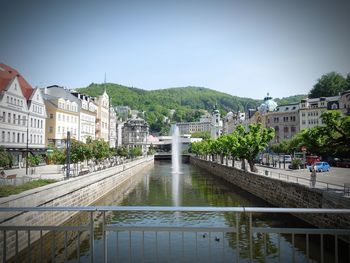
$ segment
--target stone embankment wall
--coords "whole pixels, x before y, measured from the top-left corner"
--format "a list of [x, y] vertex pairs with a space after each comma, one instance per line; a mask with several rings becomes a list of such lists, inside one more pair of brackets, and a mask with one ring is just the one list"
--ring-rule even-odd
[[[27, 191], [19, 194], [4, 198], [0, 198], [0, 207], [50, 207], [73, 206], [89, 206], [104, 196], [109, 192], [119, 187], [121, 188], [136, 175], [141, 172], [153, 167], [154, 161], [153, 157], [147, 157], [90, 174], [55, 183]], [[29, 212], [25, 213], [13, 212], [0, 212], [0, 224], [7, 226], [33, 226], [37, 225], [54, 226], [60, 225], [74, 216], [78, 212]], [[13, 256], [15, 245], [15, 233], [12, 231], [7, 231], [6, 240], [7, 254], [7, 258]], [[18, 250], [20, 251], [28, 245], [27, 234], [22, 231], [18, 236]], [[31, 232], [31, 241], [33, 242], [40, 238], [38, 231]], [[3, 235], [1, 233], [0, 242], [0, 247], [3, 248]], [[0, 258], [3, 258], [2, 249], [0, 251]]]
[[[313, 189], [306, 186], [291, 182], [287, 182], [246, 171], [241, 170], [236, 168], [218, 164], [192, 157], [191, 156], [190, 163], [204, 169], [217, 176], [265, 200], [274, 206], [286, 208], [317, 208], [340, 209], [350, 209], [350, 199], [318, 189]], [[317, 227], [336, 228], [341, 228], [350, 229], [350, 216], [331, 214], [294, 214], [299, 218]]]

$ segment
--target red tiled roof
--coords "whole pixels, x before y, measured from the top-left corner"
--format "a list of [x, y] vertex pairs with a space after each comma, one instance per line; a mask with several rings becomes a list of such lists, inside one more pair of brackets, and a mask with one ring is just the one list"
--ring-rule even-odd
[[0, 73], [0, 92], [4, 90], [13, 78], [17, 76], [23, 95], [28, 101], [33, 91], [33, 89], [29, 83], [20, 75], [18, 71], [2, 63], [0, 63]]

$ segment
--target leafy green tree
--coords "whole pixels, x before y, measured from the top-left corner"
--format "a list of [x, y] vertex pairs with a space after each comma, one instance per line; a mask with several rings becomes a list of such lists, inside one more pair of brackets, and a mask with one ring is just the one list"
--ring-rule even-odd
[[230, 134], [227, 135], [227, 141], [226, 145], [228, 152], [228, 153], [232, 158], [232, 167], [234, 167], [235, 158], [238, 154], [239, 141], [238, 138], [238, 133], [234, 131]]
[[13, 158], [11, 154], [7, 152], [4, 146], [0, 146], [0, 167], [7, 168], [11, 167], [13, 163]]
[[135, 158], [135, 157], [143, 155], [142, 154], [142, 148], [140, 147], [133, 147], [135, 148], [131, 148], [129, 151], [129, 155], [131, 158]]
[[84, 143], [83, 142], [72, 139], [71, 142], [71, 161], [74, 163], [83, 162], [83, 161], [88, 159], [91, 155], [90, 152], [90, 148]]
[[324, 126], [317, 126], [311, 129], [307, 130], [302, 133], [302, 137], [309, 151], [311, 151], [320, 155], [330, 155], [334, 156], [345, 157], [350, 156], [350, 116], [342, 116], [339, 111], [325, 111], [321, 116]]
[[238, 145], [237, 149], [238, 157], [242, 159], [243, 163], [245, 158], [248, 161], [251, 171], [258, 172], [255, 166], [254, 161], [259, 152], [263, 151], [268, 144], [274, 136], [274, 128], [262, 128], [260, 124], [250, 124], [247, 132], [244, 127], [240, 124], [236, 129], [237, 133]]
[[202, 138], [203, 140], [207, 140], [211, 138], [210, 132], [206, 131], [202, 131], [204, 132], [198, 132], [192, 133], [191, 137], [194, 138]]
[[42, 157], [39, 155], [28, 155], [28, 162], [29, 166], [34, 167], [34, 166], [38, 166], [42, 160]]
[[117, 157], [118, 156], [123, 157], [127, 157], [128, 155], [128, 151], [126, 147], [124, 146], [119, 146], [116, 150]]
[[65, 150], [61, 149], [54, 148], [53, 151], [53, 152], [50, 156], [49, 154], [50, 161], [51, 161], [55, 164], [61, 164], [59, 165], [65, 164], [66, 160], [66, 155]]
[[103, 141], [102, 139], [100, 139], [92, 141], [91, 146], [92, 157], [99, 161], [105, 158], [107, 158], [111, 155], [108, 142]]
[[348, 87], [348, 83], [346, 79], [340, 74], [335, 72], [330, 72], [330, 73], [323, 75], [314, 86], [313, 88], [310, 92], [309, 98], [327, 97], [332, 96], [338, 95], [341, 92], [345, 91]]

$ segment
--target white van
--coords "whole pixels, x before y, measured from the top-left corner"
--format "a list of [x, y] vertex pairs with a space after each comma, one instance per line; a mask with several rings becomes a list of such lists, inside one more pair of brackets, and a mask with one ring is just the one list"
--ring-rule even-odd
[[284, 163], [282, 162], [290, 163], [292, 162], [292, 158], [291, 155], [280, 155], [279, 158], [279, 162]]

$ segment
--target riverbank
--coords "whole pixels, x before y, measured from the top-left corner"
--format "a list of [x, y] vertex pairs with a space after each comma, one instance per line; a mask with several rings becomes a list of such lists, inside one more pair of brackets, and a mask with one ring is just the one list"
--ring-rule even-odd
[[[274, 206], [288, 208], [318, 208], [341, 209], [348, 209], [350, 206], [350, 200], [340, 195], [291, 182], [282, 181], [277, 178], [273, 178], [235, 168], [204, 160], [191, 156], [190, 163], [196, 166], [206, 170], [215, 175], [266, 201]], [[315, 226], [323, 228], [339, 228], [350, 229], [350, 216], [343, 216], [334, 214], [330, 215], [305, 214], [301, 215], [294, 215]]]
[[[47, 207], [64, 206], [68, 207], [73, 206], [87, 206], [94, 203], [108, 193], [122, 185], [140, 172], [153, 167], [154, 161], [153, 155], [130, 162], [126, 164], [116, 166], [100, 171], [55, 183], [27, 191], [10, 197], [0, 198], [0, 207]], [[55, 213], [49, 212], [45, 213], [31, 212], [24, 213], [14, 212], [0, 213], [0, 221], [1, 225], [12, 226], [33, 226], [37, 225], [56, 226], [60, 225], [75, 215], [78, 212]], [[13, 255], [15, 246], [15, 239], [14, 232], [9, 232], [6, 237], [7, 255]], [[18, 237], [18, 249], [20, 250], [27, 246], [27, 235], [22, 232]], [[40, 238], [40, 233], [32, 233], [30, 242], [34, 242]], [[3, 247], [3, 237], [1, 235], [0, 246]]]

